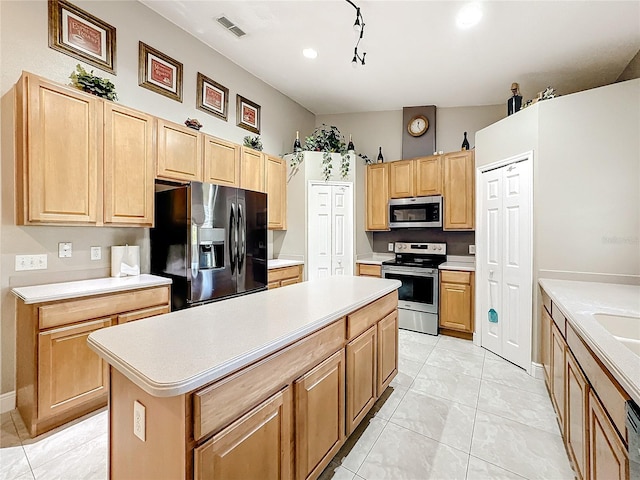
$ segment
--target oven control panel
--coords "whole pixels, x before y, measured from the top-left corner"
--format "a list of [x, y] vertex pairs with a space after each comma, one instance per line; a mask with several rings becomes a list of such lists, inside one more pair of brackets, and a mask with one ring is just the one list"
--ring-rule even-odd
[[396, 242], [394, 252], [399, 253], [427, 254], [432, 255], [446, 255], [446, 243], [418, 243], [400, 242]]

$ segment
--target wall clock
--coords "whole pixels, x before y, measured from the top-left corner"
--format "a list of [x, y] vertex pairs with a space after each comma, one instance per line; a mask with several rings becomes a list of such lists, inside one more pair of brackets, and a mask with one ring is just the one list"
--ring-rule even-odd
[[429, 123], [426, 117], [422, 115], [416, 115], [410, 119], [407, 125], [407, 129], [409, 134], [414, 137], [418, 137], [424, 134], [428, 129]]

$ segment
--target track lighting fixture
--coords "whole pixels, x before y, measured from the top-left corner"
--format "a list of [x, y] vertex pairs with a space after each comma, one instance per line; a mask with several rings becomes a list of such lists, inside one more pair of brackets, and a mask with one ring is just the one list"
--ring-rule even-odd
[[364, 52], [360, 55], [358, 52], [358, 47], [363, 38], [365, 25], [363, 17], [360, 9], [354, 2], [350, 0], [345, 0], [350, 4], [356, 9], [356, 16], [355, 21], [353, 25], [354, 30], [358, 36], [356, 44], [354, 50], [354, 55], [352, 61], [352, 66], [355, 68], [358, 64], [365, 65], [365, 60], [366, 52]]

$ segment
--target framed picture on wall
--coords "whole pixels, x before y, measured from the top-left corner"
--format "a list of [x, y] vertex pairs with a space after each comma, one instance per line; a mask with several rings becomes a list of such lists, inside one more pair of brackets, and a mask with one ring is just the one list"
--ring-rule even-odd
[[196, 108], [219, 117], [227, 122], [228, 110], [228, 100], [229, 90], [225, 87], [199, 72], [197, 73], [197, 83]]
[[240, 95], [236, 95], [236, 101], [237, 113], [236, 111], [237, 126], [258, 134], [260, 134], [260, 105], [257, 104], [245, 98]]
[[116, 74], [115, 56], [116, 52], [116, 29], [112, 26], [70, 3], [63, 0], [49, 0], [48, 4], [49, 26], [49, 47], [73, 57], [111, 73]]
[[139, 85], [160, 94], [182, 103], [182, 85], [183, 65], [176, 60], [139, 41]]

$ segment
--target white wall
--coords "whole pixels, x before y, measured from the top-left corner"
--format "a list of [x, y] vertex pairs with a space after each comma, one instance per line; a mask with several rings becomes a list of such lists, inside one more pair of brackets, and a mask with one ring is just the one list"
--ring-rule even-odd
[[[112, 75], [85, 64], [85, 68], [100, 76], [110, 78], [116, 86], [120, 103], [181, 124], [189, 117], [199, 119], [204, 126], [202, 131], [239, 143], [249, 132], [236, 126], [235, 115], [235, 95], [240, 94], [261, 105], [261, 136], [266, 152], [278, 155], [291, 149], [296, 129], [305, 134], [312, 132], [315, 116], [287, 97], [212, 50], [137, 1], [80, 1], [73, 3], [117, 28], [117, 75]], [[10, 291], [12, 286], [108, 276], [110, 263], [108, 246], [125, 243], [142, 245], [143, 271], [148, 271], [148, 229], [135, 228], [39, 227], [16, 227], [14, 214], [13, 87], [23, 69], [66, 85], [79, 60], [48, 48], [48, 28], [47, 1], [10, 1], [2, 0], [0, 4], [0, 44], [2, 48], [2, 69], [0, 75], [0, 92], [2, 104], [1, 135], [2, 227], [0, 231], [1, 347], [0, 394], [14, 390], [15, 348], [15, 300]], [[138, 41], [142, 41], [183, 63], [183, 103], [177, 102], [138, 86]], [[198, 70], [230, 89], [228, 123], [196, 109], [196, 79]], [[48, 253], [48, 270], [37, 272], [14, 272], [15, 254], [37, 254]], [[74, 254], [71, 259], [57, 259], [57, 242], [72, 241]], [[89, 246], [103, 246], [103, 260], [90, 262]]]
[[[476, 135], [476, 167], [484, 166], [530, 150], [534, 151], [534, 212], [533, 265], [534, 298], [538, 297], [538, 278], [552, 277], [577, 280], [628, 283], [640, 283], [640, 136], [640, 109], [631, 107], [640, 105], [640, 80], [636, 79], [541, 102], [480, 131]], [[538, 299], [533, 304], [533, 360], [538, 359], [539, 313], [540, 304]]]

